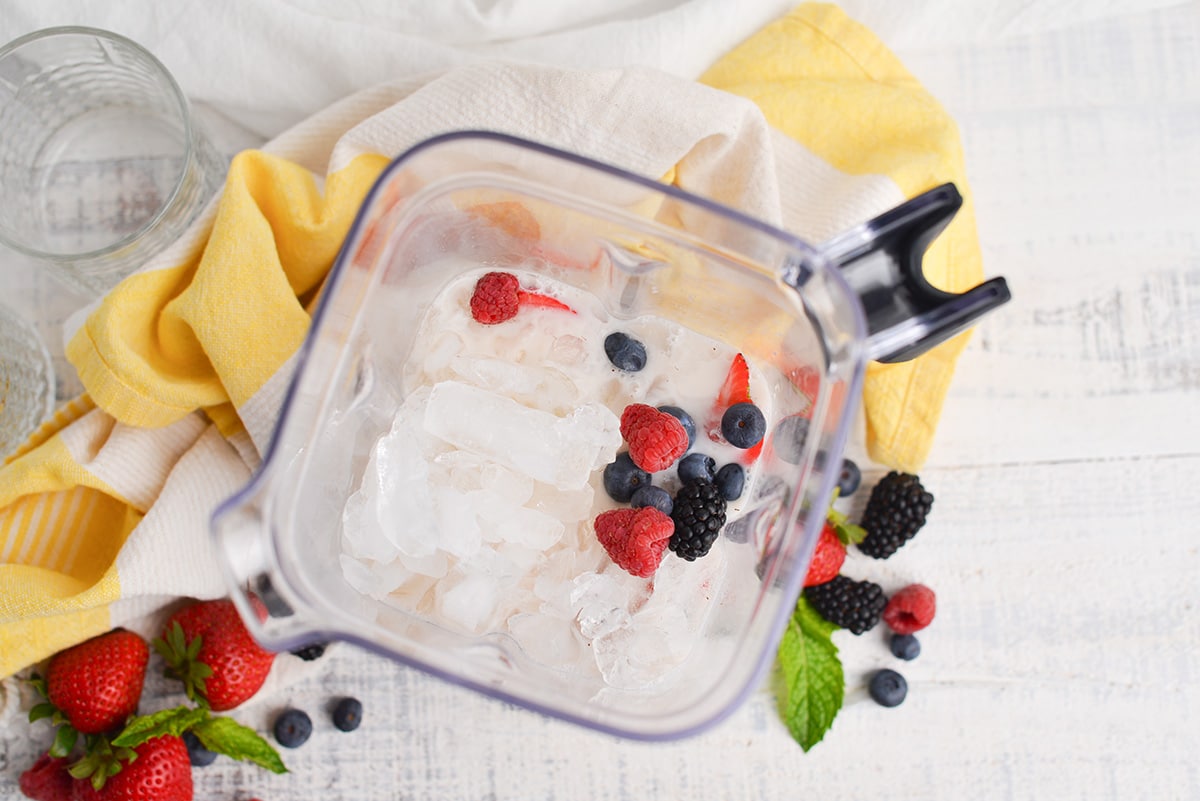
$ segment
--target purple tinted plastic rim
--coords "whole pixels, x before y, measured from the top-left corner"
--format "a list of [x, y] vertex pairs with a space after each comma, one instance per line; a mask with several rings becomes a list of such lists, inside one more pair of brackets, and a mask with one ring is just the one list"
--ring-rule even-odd
[[[471, 140], [498, 142], [603, 172], [735, 220], [802, 252], [820, 255], [810, 244], [784, 231], [717, 202], [592, 159], [510, 135], [488, 131], [468, 130], [438, 135], [418, 143], [394, 158], [378, 177], [363, 200], [326, 279], [327, 287], [315, 307], [309, 331], [296, 354], [296, 365], [281, 404], [280, 411], [261, 464], [242, 489], [217, 506], [210, 518], [210, 530], [215, 537], [217, 518], [243, 504], [261, 482], [275, 455], [281, 431], [291, 407], [311, 351], [313, 336], [337, 290], [347, 256], [349, 243], [354, 242], [368, 212], [392, 174], [419, 152], [449, 142]], [[710, 729], [741, 707], [765, 675], [802, 587], [804, 572], [795, 570], [783, 590], [791, 604], [780, 604], [770, 628], [771, 633], [747, 681], [721, 710], [702, 721], [683, 728], [662, 732], [645, 732], [602, 723], [532, 701], [464, 677], [454, 675], [345, 631], [313, 630], [284, 642], [287, 649], [311, 641], [312, 636], [352, 643], [364, 649], [451, 683], [541, 714], [615, 736], [644, 741], [666, 741], [686, 738]], [[858, 340], [865, 340], [865, 316], [854, 292], [835, 269], [828, 273], [853, 303], [852, 316]], [[846, 399], [847, 405], [859, 397], [864, 366], [861, 357], [852, 369]], [[844, 417], [832, 437], [830, 453], [840, 459], [848, 434], [848, 422]], [[831, 497], [837, 472], [827, 472], [818, 497]], [[226, 579], [239, 598], [231, 570], [226, 569]], [[807, 526], [814, 530], [818, 520], [814, 515]], [[257, 619], [248, 627], [257, 630]]]

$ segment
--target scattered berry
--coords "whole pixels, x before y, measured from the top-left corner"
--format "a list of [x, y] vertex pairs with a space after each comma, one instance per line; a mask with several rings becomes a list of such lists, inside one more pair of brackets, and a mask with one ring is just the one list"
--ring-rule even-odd
[[837, 486], [838, 487], [839, 497], [846, 497], [853, 494], [857, 490], [861, 484], [861, 472], [856, 463], [849, 459], [844, 459], [839, 474]]
[[902, 675], [892, 669], [881, 669], [874, 674], [869, 683], [869, 693], [872, 699], [881, 705], [887, 707], [895, 707], [899, 705], [905, 700], [907, 692], [907, 683]]
[[615, 563], [632, 575], [645, 578], [653, 575], [661, 563], [662, 557], [676, 527], [671, 518], [652, 506], [635, 509], [617, 509], [603, 512], [595, 518], [594, 527], [598, 540]]
[[361, 702], [355, 698], [347, 697], [341, 699], [334, 708], [332, 715], [334, 726], [341, 731], [346, 732], [353, 731], [358, 728], [362, 721], [363, 706]]
[[775, 453], [784, 461], [794, 465], [800, 464], [804, 457], [806, 442], [811, 424], [808, 418], [798, 415], [791, 415], [783, 418], [776, 426], [772, 438], [772, 443]]
[[312, 643], [301, 648], [291, 651], [290, 653], [305, 661], [313, 661], [323, 656], [328, 643], [318, 642], [320, 643]]
[[891, 652], [897, 657], [906, 661], [911, 661], [915, 659], [920, 655], [921, 649], [919, 640], [913, 634], [893, 634], [890, 640], [889, 645]]
[[936, 611], [936, 597], [934, 592], [923, 584], [912, 584], [893, 594], [884, 611], [883, 618], [886, 624], [899, 635], [912, 634], [923, 629], [932, 622]]
[[629, 454], [634, 463], [643, 470], [652, 473], [666, 469], [676, 462], [688, 450], [688, 439], [686, 431], [678, 419], [653, 407], [643, 404], [629, 404], [622, 413], [620, 421], [620, 433], [629, 444]]
[[679, 407], [670, 405], [662, 405], [657, 408], [661, 411], [671, 415], [680, 421], [688, 435], [688, 445], [689, 449], [694, 445], [696, 434], [696, 426], [693, 418], [686, 411]]
[[881, 559], [889, 557], [914, 536], [924, 524], [933, 502], [933, 496], [925, 490], [917, 476], [891, 470], [872, 490], [860, 524], [867, 532], [867, 536], [858, 546], [863, 553]]
[[120, 725], [136, 711], [142, 690], [145, 672], [149, 657], [149, 646], [140, 636], [128, 630], [116, 629], [59, 652], [51, 660], [46, 670], [45, 687], [47, 699], [76, 731], [85, 734], [99, 734]]
[[[724, 439], [731, 442], [724, 431], [724, 418], [730, 407], [741, 404], [752, 404], [749, 388], [749, 368], [742, 353], [737, 353], [732, 361], [716, 400], [711, 410], [708, 425], [708, 435], [715, 443]], [[746, 446], [742, 459], [748, 464], [756, 460], [761, 450], [762, 434], [753, 444]], [[765, 420], [762, 429], [765, 431]]]
[[638, 372], [646, 366], [647, 356], [645, 346], [639, 341], [622, 332], [613, 332], [606, 337], [604, 343], [604, 350], [610, 362], [619, 369], [626, 372]]
[[722, 435], [730, 444], [742, 449], [747, 449], [759, 444], [764, 436], [766, 424], [764, 415], [756, 405], [747, 402], [735, 404], [727, 409], [722, 417], [721, 428]]
[[477, 322], [488, 325], [502, 323], [514, 317], [521, 306], [537, 306], [560, 309], [574, 313], [573, 309], [554, 298], [544, 295], [521, 290], [517, 277], [511, 273], [501, 272], [488, 272], [477, 281], [470, 301], [471, 315]]
[[132, 749], [136, 756], [126, 761], [105, 761], [96, 763], [94, 772], [84, 781], [75, 781], [73, 788], [73, 801], [193, 801], [192, 771], [187, 748], [180, 736], [167, 734], [152, 738]]
[[873, 628], [879, 621], [887, 600], [880, 586], [868, 581], [855, 581], [843, 575], [838, 575], [828, 582], [806, 588], [803, 593], [815, 611], [828, 621], [859, 635]]
[[276, 718], [273, 727], [273, 731], [275, 738], [280, 745], [287, 748], [298, 748], [308, 740], [312, 732], [312, 722], [309, 716], [302, 710], [293, 708], [286, 710]]
[[672, 516], [675, 528], [669, 544], [670, 549], [679, 556], [689, 561], [705, 556], [715, 542], [726, 519], [726, 503], [715, 483], [703, 480], [692, 480], [684, 485], [675, 495]]
[[35, 801], [71, 801], [74, 779], [68, 772], [68, 757], [53, 757], [44, 752], [31, 767], [21, 773], [18, 784], [22, 793]]
[[804, 582], [804, 587], [811, 587], [827, 583], [837, 577], [846, 558], [846, 547], [838, 536], [834, 527], [827, 521], [824, 524], [812, 556]]
[[[236, 707], [254, 695], [263, 684], [274, 661], [274, 654], [264, 649], [250, 636], [231, 599], [218, 599], [190, 604], [172, 615], [167, 622], [161, 639], [155, 641], [154, 645], [167, 663], [167, 676], [183, 681], [186, 694], [194, 702], [205, 701], [213, 711], [225, 711]], [[259, 613], [266, 615], [263, 607]]]
[[626, 451], [617, 456], [614, 461], [605, 467], [603, 474], [603, 484], [606, 492], [614, 500], [621, 503], [629, 502], [638, 489], [650, 485], [651, 479], [650, 474], [638, 467]]
[[734, 501], [741, 497], [745, 483], [745, 471], [742, 466], [735, 463], [730, 463], [721, 467], [717, 472], [713, 480], [724, 499], [730, 502]]
[[715, 460], [710, 456], [700, 453], [689, 453], [678, 462], [677, 473], [680, 480], [685, 483], [694, 480], [714, 481], [716, 469]]
[[202, 767], [210, 765], [215, 761], [217, 754], [204, 746], [196, 735], [192, 731], [187, 731], [181, 736], [187, 749], [190, 762], [193, 767]]
[[667, 515], [671, 514], [673, 506], [673, 500], [669, 492], [664, 489], [647, 484], [637, 489], [630, 500], [631, 506], [635, 508], [650, 507], [657, 509]]

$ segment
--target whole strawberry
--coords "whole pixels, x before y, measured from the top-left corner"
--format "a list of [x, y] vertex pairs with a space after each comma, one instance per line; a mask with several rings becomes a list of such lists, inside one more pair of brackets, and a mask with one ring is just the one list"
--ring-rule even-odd
[[[73, 801], [193, 801], [193, 782], [187, 749], [182, 738], [174, 735], [163, 735], [146, 741], [132, 749], [134, 756], [89, 766], [91, 774], [73, 767], [72, 772], [78, 780], [74, 782]], [[109, 775], [110, 771], [119, 766], [118, 771]]]
[[50, 659], [44, 682], [44, 694], [58, 714], [42, 705], [31, 710], [31, 717], [36, 712], [39, 717], [54, 715], [55, 723], [66, 723], [82, 734], [98, 734], [115, 728], [136, 712], [142, 689], [149, 653], [149, 646], [140, 636], [128, 630], [115, 629], [60, 652]]
[[175, 613], [167, 622], [162, 638], [154, 642], [155, 647], [167, 663], [166, 675], [182, 680], [187, 695], [193, 702], [207, 704], [214, 712], [235, 708], [254, 695], [263, 684], [276, 656], [257, 644], [246, 629], [231, 600], [220, 599], [193, 603]]
[[823, 527], [809, 565], [803, 586], [808, 587], [820, 585], [830, 581], [839, 574], [846, 557], [846, 546], [839, 537], [833, 525], [826, 521]]

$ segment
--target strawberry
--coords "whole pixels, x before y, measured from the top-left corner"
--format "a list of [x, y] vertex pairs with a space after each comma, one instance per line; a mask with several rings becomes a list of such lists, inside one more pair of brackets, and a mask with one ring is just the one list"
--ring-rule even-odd
[[825, 522], [808, 568], [804, 583], [805, 587], [820, 585], [832, 580], [840, 571], [846, 556], [846, 547], [838, 537], [836, 532], [829, 522]]
[[[230, 599], [195, 602], [175, 613], [167, 622], [161, 639], [155, 641], [154, 646], [167, 663], [166, 675], [183, 681], [186, 694], [194, 702], [204, 704], [216, 712], [231, 709], [252, 697], [263, 684], [273, 663], [275, 655], [259, 646], [251, 637]], [[265, 610], [256, 599], [255, 606], [259, 614], [265, 614]]]
[[35, 801], [71, 801], [74, 778], [67, 772], [67, 757], [54, 757], [47, 753], [39, 757], [32, 766], [22, 773], [19, 778], [19, 787], [22, 793]]
[[[59, 652], [50, 659], [44, 680], [36, 679], [33, 684], [43, 691], [49, 703], [36, 705], [30, 712], [31, 720], [49, 716], [56, 725], [68, 725], [75, 733], [96, 734], [113, 729], [135, 713], [140, 699], [149, 653], [149, 646], [139, 635], [124, 629], [116, 629]], [[65, 751], [54, 755], [65, 756]]]
[[169, 734], [150, 739], [133, 748], [112, 749], [103, 747], [71, 768], [71, 775], [78, 779], [74, 784], [74, 801], [190, 801], [193, 797], [193, 781], [187, 749], [181, 737]]
[[[715, 442], [723, 442], [724, 438], [721, 432], [721, 421], [726, 411], [733, 405], [743, 403], [753, 403], [749, 386], [750, 378], [749, 367], [742, 353], [737, 353], [732, 360], [723, 383], [711, 409], [707, 428], [710, 439]], [[761, 440], [740, 454], [740, 459], [747, 465], [753, 464], [761, 452], [762, 444]]]
[[862, 528], [848, 523], [846, 516], [831, 507], [829, 510], [808, 568], [803, 587], [809, 587], [825, 584], [837, 576], [845, 560], [847, 545], [860, 542], [867, 533]]

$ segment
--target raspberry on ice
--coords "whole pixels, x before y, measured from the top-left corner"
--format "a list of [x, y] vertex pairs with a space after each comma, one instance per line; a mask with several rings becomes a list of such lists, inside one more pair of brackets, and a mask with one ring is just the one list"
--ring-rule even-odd
[[616, 564], [634, 576], [649, 577], [657, 570], [674, 529], [674, 523], [670, 517], [651, 505], [634, 509], [624, 508], [605, 511], [595, 518], [594, 527], [598, 540]]
[[687, 432], [682, 423], [674, 416], [648, 405], [635, 403], [626, 407], [620, 418], [620, 433], [629, 444], [629, 455], [637, 466], [650, 473], [661, 471], [673, 465], [687, 450], [689, 441]]

